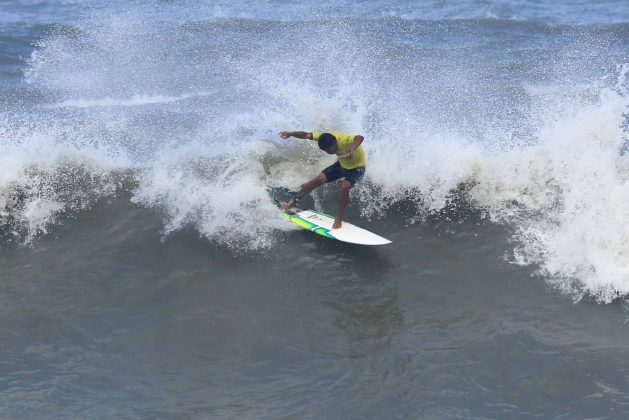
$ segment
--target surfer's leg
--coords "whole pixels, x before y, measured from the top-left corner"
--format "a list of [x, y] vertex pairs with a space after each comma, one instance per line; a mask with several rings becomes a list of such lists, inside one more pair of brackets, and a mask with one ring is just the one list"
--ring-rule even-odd
[[298, 193], [299, 198], [303, 197], [319, 186], [325, 184], [328, 180], [325, 173], [321, 172], [318, 176], [307, 182], [302, 185]]
[[341, 190], [340, 195], [339, 206], [335, 220], [332, 228], [334, 229], [342, 227], [342, 220], [344, 212], [349, 200], [349, 193], [354, 184], [362, 179], [365, 173], [365, 166], [352, 169], [348, 170], [344, 170], [345, 180], [341, 184]]
[[333, 164], [323, 169], [321, 173], [316, 177], [301, 186], [301, 187], [297, 194], [297, 198], [300, 198], [308, 194], [313, 190], [318, 187], [326, 183], [334, 181], [346, 175], [343, 169], [337, 161]]
[[306, 195], [319, 186], [325, 184], [328, 180], [325, 173], [322, 172], [316, 177], [305, 183], [301, 185], [300, 190], [296, 194], [294, 199], [287, 202], [281, 203], [280, 207], [282, 210], [286, 210], [290, 208], [295, 206], [296, 200], [300, 199]]
[[348, 180], [344, 180], [341, 184], [341, 190], [340, 195], [339, 206], [335, 220], [334, 225], [333, 223], [332, 229], [336, 229], [342, 227], [342, 220], [345, 209], [347, 206], [349, 198], [349, 194], [351, 187], [352, 189], [352, 184]]

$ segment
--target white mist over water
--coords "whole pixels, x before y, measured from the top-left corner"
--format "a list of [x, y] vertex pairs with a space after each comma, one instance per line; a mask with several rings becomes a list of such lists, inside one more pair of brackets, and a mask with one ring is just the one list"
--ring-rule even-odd
[[545, 278], [558, 287], [577, 296], [592, 295], [605, 302], [629, 291], [629, 209], [626, 205], [629, 199], [629, 156], [619, 154], [627, 137], [622, 127], [629, 104], [629, 99], [626, 95], [626, 82], [622, 82], [621, 91], [603, 90], [598, 101], [569, 112], [539, 129], [537, 145], [507, 152], [486, 162], [475, 179], [476, 184], [469, 193], [472, 199], [481, 206], [487, 209], [495, 220], [507, 222], [516, 228], [514, 261], [521, 264], [537, 264]]
[[115, 196], [122, 187], [127, 177], [124, 173], [133, 167], [124, 152], [109, 145], [78, 138], [63, 141], [67, 130], [75, 132], [77, 127], [63, 127], [63, 124], [48, 124], [44, 127], [16, 127], [12, 122], [4, 121], [0, 126], [0, 206], [0, 228], [12, 238], [21, 238], [21, 241], [28, 243], [41, 233], [46, 234], [49, 226], [59, 222], [62, 216], [88, 209], [103, 198]]
[[[390, 210], [396, 201], [418, 201], [416, 220], [445, 208], [462, 185], [466, 200], [498, 222], [514, 228], [512, 262], [535, 265], [548, 282], [575, 296], [592, 295], [604, 302], [629, 292], [628, 156], [619, 154], [626, 140], [627, 66], [614, 69], [608, 44], [590, 41], [597, 36], [549, 28], [537, 39], [538, 26], [517, 23], [483, 26], [483, 21], [437, 22], [371, 17], [370, 21], [315, 15], [311, 21], [259, 20], [229, 12], [225, 7], [209, 10], [189, 1], [186, 9], [148, 7], [153, 3], [138, 2], [120, 12], [100, 8], [77, 28], [52, 34], [34, 52], [25, 78], [39, 98], [28, 115], [15, 119], [12, 108], [0, 125], [4, 166], [0, 178], [0, 203], [12, 228], [30, 240], [69, 211], [85, 209], [122, 188], [115, 175], [121, 170], [133, 173], [132, 202], [164, 214], [164, 235], [190, 225], [209, 240], [235, 248], [261, 249], [272, 246], [290, 226], [281, 221], [264, 188], [268, 184], [296, 187], [332, 161], [312, 144], [298, 140], [280, 141], [276, 133], [283, 129], [333, 129], [364, 134], [368, 158], [367, 183], [359, 188], [359, 203], [365, 216], [400, 217]], [[498, 48], [491, 43], [506, 32], [517, 40]], [[558, 51], [546, 46], [546, 36], [554, 36]], [[568, 59], [571, 55], [592, 59], [575, 65]]]

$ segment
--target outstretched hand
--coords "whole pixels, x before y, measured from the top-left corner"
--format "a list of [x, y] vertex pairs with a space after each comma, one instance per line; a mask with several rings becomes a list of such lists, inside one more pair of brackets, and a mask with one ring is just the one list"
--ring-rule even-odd
[[291, 133], [286, 131], [283, 131], [279, 133], [280, 138], [285, 139], [291, 137]]

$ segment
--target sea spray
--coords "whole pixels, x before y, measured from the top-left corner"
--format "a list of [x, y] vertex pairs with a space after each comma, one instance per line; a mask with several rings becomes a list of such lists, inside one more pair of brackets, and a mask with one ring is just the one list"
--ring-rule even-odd
[[101, 145], [69, 142], [61, 143], [50, 134], [56, 132], [60, 137], [64, 130], [62, 126], [48, 125], [43, 132], [36, 128], [8, 129], [8, 125], [0, 125], [0, 224], [4, 240], [11, 242], [28, 243], [41, 234], [46, 234], [49, 227], [61, 221], [62, 216], [68, 216], [89, 209], [101, 199], [114, 196], [128, 185], [132, 172], [128, 161], [123, 152], [111, 147]]
[[[626, 136], [626, 67], [614, 68], [623, 64], [622, 33], [597, 27], [577, 28], [521, 19], [498, 7], [472, 11], [454, 5], [421, 19], [403, 6], [388, 11], [374, 2], [361, 19], [333, 13], [335, 4], [325, 3], [309, 14], [274, 19], [262, 3], [256, 11], [244, 11], [226, 4], [208, 8], [201, 2], [187, 1], [185, 6], [140, 1], [124, 8], [96, 7], [74, 27], [54, 31], [37, 45], [24, 75], [36, 101], [21, 118], [5, 117], [2, 132], [18, 151], [24, 146], [16, 135], [25, 126], [36, 126], [46, 141], [41, 150], [61, 150], [71, 143], [78, 154], [91, 154], [95, 144], [122, 151], [114, 156], [95, 157], [88, 166], [107, 179], [110, 160], [134, 177], [128, 189], [134, 203], [163, 213], [165, 235], [190, 225], [211, 242], [234, 248], [269, 248], [285, 228], [264, 191], [267, 184], [296, 188], [335, 160], [319, 151], [313, 142], [278, 139], [280, 129], [339, 130], [364, 135], [368, 159], [366, 182], [355, 189], [352, 203], [367, 217], [397, 218], [395, 203], [415, 202], [405, 220], [422, 221], [426, 214], [439, 214], [456, 197], [514, 232], [511, 261], [535, 266], [546, 281], [569, 293], [594, 295], [603, 302], [628, 292], [626, 268], [626, 155], [621, 155]], [[19, 215], [36, 232], [57, 221], [64, 209], [79, 208], [57, 194], [44, 193]], [[337, 190], [330, 186], [315, 193], [316, 201], [335, 204]], [[5, 180], [22, 179], [23, 167], [5, 166]], [[50, 121], [67, 120], [67, 130], [50, 129]], [[35, 154], [23, 160], [42, 166], [46, 159]], [[499, 46], [496, 33], [510, 34]]]

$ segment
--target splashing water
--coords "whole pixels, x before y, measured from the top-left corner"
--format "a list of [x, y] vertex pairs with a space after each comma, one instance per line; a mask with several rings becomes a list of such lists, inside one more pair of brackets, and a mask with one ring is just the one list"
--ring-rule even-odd
[[[419, 20], [407, 10], [366, 10], [364, 20], [330, 12], [329, 4], [302, 18], [277, 19], [232, 11], [228, 4], [211, 8], [190, 0], [185, 8], [142, 1], [123, 7], [95, 7], [73, 26], [56, 29], [36, 46], [25, 72], [24, 95], [2, 109], [0, 195], [3, 226], [28, 242], [73, 211], [84, 210], [126, 188], [137, 205], [158, 209], [164, 216], [164, 235], [190, 225], [213, 242], [240, 249], [269, 248], [277, 239], [278, 231], [291, 228], [280, 220], [264, 189], [267, 183], [295, 187], [331, 162], [312, 143], [277, 140], [277, 131], [284, 129], [335, 129], [363, 134], [368, 155], [367, 182], [358, 188], [355, 202], [365, 216], [404, 217], [414, 221], [441, 211], [457, 193], [496, 222], [513, 228], [512, 263], [536, 266], [546, 281], [577, 298], [589, 294], [605, 302], [629, 291], [629, 215], [627, 210], [629, 165], [621, 151], [627, 141], [627, 55], [614, 35], [517, 19], [495, 10], [489, 24], [473, 14], [457, 20]], [[417, 203], [415, 215], [396, 215], [393, 204], [407, 200]], [[497, 33], [507, 33], [505, 45], [495, 46]], [[548, 44], [547, 35], [552, 34], [555, 45]], [[121, 181], [120, 172], [133, 180]]]

